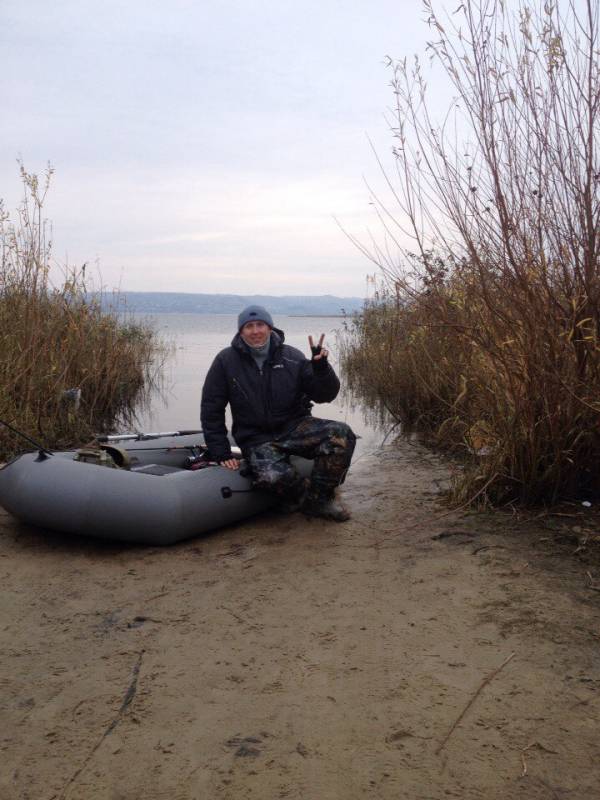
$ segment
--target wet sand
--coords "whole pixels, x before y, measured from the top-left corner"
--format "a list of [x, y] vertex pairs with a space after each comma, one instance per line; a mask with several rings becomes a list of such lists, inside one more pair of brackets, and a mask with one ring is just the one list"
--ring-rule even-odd
[[0, 555], [2, 614], [0, 797], [4, 800], [237, 800], [241, 798], [314, 800], [480, 798], [593, 798], [600, 785], [598, 751], [600, 696], [600, 601], [598, 560], [534, 522], [500, 514], [446, 512], [438, 497], [448, 480], [448, 469], [437, 457], [412, 443], [363, 456], [353, 469], [342, 493], [355, 516], [345, 525], [269, 513], [240, 525], [166, 549], [130, 547], [43, 532], [22, 526], [0, 511]]

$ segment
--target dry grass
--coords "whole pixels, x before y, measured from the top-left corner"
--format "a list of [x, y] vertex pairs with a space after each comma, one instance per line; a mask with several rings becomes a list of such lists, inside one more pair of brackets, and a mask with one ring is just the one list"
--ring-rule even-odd
[[[51, 174], [50, 169], [43, 184], [21, 167], [25, 194], [14, 223], [0, 205], [0, 418], [49, 447], [69, 446], [90, 438], [95, 432], [111, 430], [115, 425], [133, 423], [137, 404], [142, 402], [158, 377], [158, 369], [165, 352], [150, 327], [101, 310], [99, 301], [91, 299], [86, 289], [85, 270], [69, 275], [60, 287], [52, 287], [49, 282], [50, 244], [47, 240], [47, 225], [43, 218], [43, 205]], [[2, 427], [0, 431], [0, 453], [4, 458], [24, 448], [24, 443]], [[78, 401], [72, 394], [81, 394]]]
[[377, 409], [382, 419], [401, 421], [405, 430], [419, 430], [431, 442], [464, 458], [466, 467], [455, 487], [456, 500], [462, 502], [488, 484], [480, 499], [497, 503], [515, 500], [528, 503], [553, 502], [562, 497], [585, 497], [600, 494], [600, 474], [596, 468], [600, 455], [600, 357], [589, 341], [590, 353], [583, 376], [580, 371], [577, 334], [561, 315], [552, 315], [547, 305], [528, 302], [525, 315], [508, 292], [500, 293], [493, 316], [463, 273], [404, 304], [384, 292], [352, 323], [342, 344], [341, 363], [351, 392], [368, 405]]
[[[383, 288], [355, 324], [344, 345], [343, 362], [351, 388], [369, 404], [426, 433], [435, 443], [465, 456], [467, 466], [455, 488], [456, 498], [497, 502], [552, 503], [563, 497], [600, 497], [600, 101], [599, 7], [583, 1], [578, 15], [568, 1], [511, 17], [500, 0], [468, 0], [457, 10], [462, 28], [451, 19], [442, 23], [427, 0], [431, 27], [440, 37], [429, 46], [455, 86], [460, 119], [457, 128], [471, 130], [471, 143], [449, 139], [448, 120], [437, 128], [428, 110], [426, 84], [419, 66], [390, 63], [397, 105], [394, 125], [396, 172], [394, 180], [386, 176], [396, 210], [374, 196], [384, 229], [384, 243], [362, 250], [381, 268]], [[410, 228], [417, 255], [411, 255], [399, 242]]]

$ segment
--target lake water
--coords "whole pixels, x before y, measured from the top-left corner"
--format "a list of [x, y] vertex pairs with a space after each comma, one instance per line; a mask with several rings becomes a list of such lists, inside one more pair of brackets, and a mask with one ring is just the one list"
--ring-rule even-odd
[[[157, 314], [149, 317], [159, 334], [175, 348], [165, 371], [165, 387], [161, 395], [157, 392], [151, 399], [149, 410], [139, 415], [139, 429], [146, 432], [200, 428], [200, 397], [205, 376], [216, 354], [230, 343], [235, 333], [237, 317], [230, 315], [182, 314]], [[275, 319], [276, 326], [285, 332], [286, 342], [308, 354], [308, 335], [318, 338], [322, 332], [326, 334], [325, 344], [330, 350], [330, 361], [337, 370], [337, 349], [336, 334], [343, 324], [343, 319], [327, 317], [288, 317], [280, 316]], [[357, 446], [359, 452], [376, 447], [384, 436], [366, 423], [360, 410], [352, 408], [341, 394], [333, 403], [316, 405], [312, 412], [318, 417], [342, 420], [348, 423], [361, 438]]]

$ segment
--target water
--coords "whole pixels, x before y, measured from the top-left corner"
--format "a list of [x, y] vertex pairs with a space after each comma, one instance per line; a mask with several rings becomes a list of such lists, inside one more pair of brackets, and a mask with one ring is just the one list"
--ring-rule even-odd
[[[151, 398], [148, 410], [139, 415], [139, 429], [146, 432], [191, 429], [200, 429], [200, 399], [204, 379], [216, 354], [230, 343], [235, 333], [237, 317], [230, 315], [182, 314], [157, 314], [149, 317], [159, 334], [173, 346], [174, 351], [165, 371], [166, 385], [161, 393], [157, 393]], [[317, 338], [325, 332], [325, 346], [329, 348], [331, 364], [337, 369], [336, 333], [342, 325], [341, 318], [321, 317], [290, 317], [278, 316], [275, 321], [276, 326], [285, 332], [287, 343], [309, 354], [308, 335]], [[346, 421], [360, 438], [357, 447], [359, 453], [372, 449], [380, 443], [383, 434], [366, 423], [360, 411], [349, 404], [341, 395], [332, 403], [314, 405], [313, 414], [318, 417]]]

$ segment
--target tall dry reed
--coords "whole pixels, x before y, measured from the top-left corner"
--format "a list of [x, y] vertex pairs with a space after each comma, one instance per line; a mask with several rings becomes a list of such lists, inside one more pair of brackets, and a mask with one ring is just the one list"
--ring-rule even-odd
[[[42, 181], [21, 167], [24, 195], [14, 223], [0, 202], [0, 418], [49, 447], [69, 446], [86, 440], [96, 432], [111, 430], [117, 424], [130, 424], [134, 421], [136, 408], [156, 382], [160, 363], [165, 351], [150, 327], [104, 311], [98, 301], [91, 298], [86, 288], [84, 268], [67, 276], [59, 287], [53, 287], [49, 280], [51, 249], [48, 226], [43, 216], [43, 207], [51, 176], [50, 168]], [[0, 454], [4, 457], [28, 446], [0, 425]]]
[[[364, 252], [380, 267], [385, 289], [366, 311], [345, 346], [344, 361], [351, 386], [367, 400], [387, 409], [393, 417], [424, 429], [438, 444], [464, 453], [468, 466], [456, 487], [456, 497], [495, 501], [553, 502], [562, 497], [600, 496], [600, 104], [599, 7], [590, 0], [575, 6], [567, 1], [522, 9], [514, 16], [500, 0], [467, 0], [443, 24], [430, 2], [423, 3], [436, 38], [429, 50], [451, 80], [457, 97], [452, 115], [437, 125], [427, 98], [427, 87], [419, 63], [391, 63], [396, 106], [394, 125], [396, 173], [393, 179], [386, 175], [394, 204], [372, 197], [384, 227], [384, 242]], [[407, 231], [412, 232], [412, 257], [401, 243]]]

